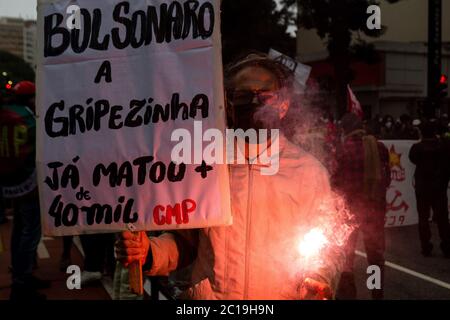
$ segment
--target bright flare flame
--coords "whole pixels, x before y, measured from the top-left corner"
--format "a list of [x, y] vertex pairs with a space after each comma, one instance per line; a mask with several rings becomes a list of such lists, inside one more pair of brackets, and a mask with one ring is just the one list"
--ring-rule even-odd
[[298, 251], [303, 257], [308, 258], [312, 257], [318, 254], [323, 247], [328, 243], [328, 241], [323, 232], [320, 228], [316, 228], [308, 232], [300, 242], [298, 246]]

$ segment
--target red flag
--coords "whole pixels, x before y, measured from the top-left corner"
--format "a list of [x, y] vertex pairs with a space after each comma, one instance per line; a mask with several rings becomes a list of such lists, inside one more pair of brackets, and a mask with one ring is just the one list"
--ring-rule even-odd
[[361, 107], [361, 105], [352, 91], [349, 85], [347, 85], [348, 97], [348, 112], [356, 114], [358, 117], [362, 119], [363, 117], [363, 111]]

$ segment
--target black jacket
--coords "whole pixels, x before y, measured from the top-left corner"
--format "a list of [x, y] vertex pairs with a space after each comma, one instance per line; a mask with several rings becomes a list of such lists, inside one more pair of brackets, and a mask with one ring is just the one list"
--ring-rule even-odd
[[433, 192], [446, 190], [448, 185], [449, 173], [449, 168], [450, 164], [449, 159], [449, 154], [445, 143], [438, 139], [423, 139], [421, 142], [414, 144], [409, 153], [409, 158], [412, 163], [416, 165], [415, 176], [415, 187], [417, 191], [424, 192]]

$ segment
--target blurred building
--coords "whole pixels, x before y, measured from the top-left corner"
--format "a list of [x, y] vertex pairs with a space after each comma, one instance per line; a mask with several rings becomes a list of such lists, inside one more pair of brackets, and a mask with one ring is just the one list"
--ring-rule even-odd
[[[379, 38], [364, 38], [374, 44], [379, 60], [374, 64], [367, 64], [359, 62], [352, 62], [351, 66], [355, 77], [351, 84], [352, 88], [365, 110], [366, 116], [383, 115], [390, 114], [397, 117], [404, 113], [416, 115], [418, 110], [422, 106], [427, 95], [427, 49], [428, 27], [428, 1], [418, 0], [409, 0], [391, 4], [384, 0], [381, 5], [381, 23], [387, 26], [387, 32]], [[333, 68], [328, 61], [328, 54], [323, 40], [319, 38], [314, 30], [299, 29], [297, 40], [298, 60], [313, 66], [312, 76], [324, 84], [334, 73]], [[450, 1], [442, 1], [443, 5], [442, 18], [442, 74], [450, 75]], [[449, 112], [450, 104], [448, 98], [441, 104], [443, 112]]]
[[23, 57], [23, 25], [24, 27], [23, 19], [17, 18], [0, 18], [0, 50], [6, 51], [19, 57]]
[[37, 33], [36, 21], [29, 20], [24, 22], [23, 35], [23, 56], [24, 60], [34, 68], [36, 67], [36, 31]]
[[35, 69], [36, 34], [36, 22], [32, 20], [24, 20], [20, 18], [0, 17], [0, 50], [6, 51], [24, 59], [31, 66]]

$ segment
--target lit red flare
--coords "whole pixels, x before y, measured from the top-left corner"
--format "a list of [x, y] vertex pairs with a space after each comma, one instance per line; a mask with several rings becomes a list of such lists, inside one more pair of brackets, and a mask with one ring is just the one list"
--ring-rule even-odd
[[304, 236], [301, 240], [298, 245], [298, 251], [300, 255], [306, 258], [311, 258], [317, 256], [324, 247], [329, 242], [322, 229], [318, 228], [314, 228], [306, 234]]

